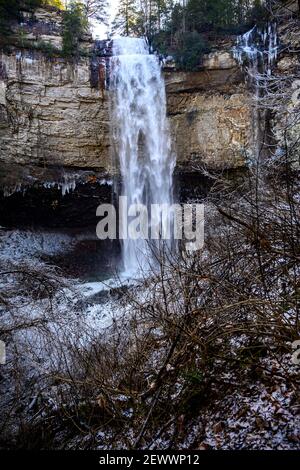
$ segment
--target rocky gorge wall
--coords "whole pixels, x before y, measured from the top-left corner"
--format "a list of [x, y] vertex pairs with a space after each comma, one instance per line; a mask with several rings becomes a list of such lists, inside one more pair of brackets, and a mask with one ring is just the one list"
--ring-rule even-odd
[[56, 166], [109, 169], [109, 116], [107, 99], [101, 100], [100, 91], [90, 87], [90, 72], [88, 59], [82, 59], [76, 65], [60, 59], [48, 59], [40, 53], [34, 53], [29, 56], [25, 52], [17, 54], [8, 55], [1, 53], [0, 59], [4, 76], [1, 81], [0, 93], [1, 117], [0, 142], [1, 162], [12, 164], [44, 166]]
[[[97, 178], [108, 178], [118, 170], [112, 166], [110, 148], [109, 93], [91, 85], [91, 57], [83, 57], [74, 63], [60, 57], [49, 57], [44, 53], [29, 47], [28, 43], [46, 41], [57, 47], [61, 46], [61, 19], [58, 12], [38, 10], [33, 22], [24, 26], [23, 34], [27, 45], [24, 49], [17, 46], [0, 52], [0, 161], [2, 169], [0, 173], [0, 185], [9, 189], [19, 185], [29, 185], [33, 182], [50, 183], [57, 180], [57, 172], [59, 168], [71, 178], [91, 178], [91, 173]], [[227, 50], [216, 51], [205, 58], [203, 71], [191, 73], [165, 71], [169, 115], [174, 147], [177, 154], [178, 172], [192, 172], [202, 165], [215, 168], [236, 168], [244, 165], [245, 150], [249, 149], [249, 121], [251, 113], [248, 95], [241, 71], [229, 52], [232, 44], [228, 43]], [[84, 44], [87, 51], [91, 52], [93, 45], [91, 39], [87, 37]]]
[[[90, 68], [88, 59], [82, 59], [76, 65], [60, 59], [49, 59], [40, 53], [15, 53], [8, 55], [1, 52], [0, 59], [2, 74], [0, 81], [0, 158], [1, 164], [32, 167], [32, 173], [38, 178], [48, 180], [40, 169], [56, 167], [88, 169], [92, 169], [103, 175], [111, 175], [115, 170], [111, 163], [110, 151], [109, 92], [105, 92], [104, 97], [99, 89], [92, 88], [90, 84]], [[249, 147], [249, 123], [251, 112], [247, 94], [241, 73], [228, 56], [228, 69], [209, 69], [195, 73], [166, 72], [166, 82], [169, 114], [174, 146], [177, 155], [178, 169], [190, 171], [203, 164], [213, 168], [226, 167], [233, 168], [244, 165], [244, 153]]]
[[224, 50], [211, 53], [205, 58], [203, 70], [196, 72], [166, 72], [166, 84], [168, 103], [168, 110], [170, 121], [174, 148], [177, 154], [178, 169], [182, 171], [196, 171], [204, 167], [219, 169], [227, 168], [231, 169], [245, 166], [245, 157], [250, 150], [251, 134], [251, 103], [245, 84], [243, 75], [229, 51]]
[[[70, 61], [57, 54], [50, 55], [44, 50], [47, 43], [56, 48], [61, 48], [61, 14], [56, 10], [39, 10], [22, 25], [15, 25], [15, 33], [8, 46], [0, 48], [0, 186], [2, 193], [0, 212], [7, 223], [7, 213], [19, 207], [20, 218], [27, 207], [35, 208], [41, 195], [46, 212], [37, 211], [36, 220], [51, 221], [58, 226], [65, 217], [59, 208], [64, 208], [69, 214], [73, 202], [69, 192], [73, 193], [75, 198], [110, 200], [112, 189], [112, 176], [118, 175], [118, 169], [112, 164], [110, 131], [109, 88], [104, 89], [100, 76], [103, 71], [103, 64], [108, 64], [105, 48], [96, 44], [89, 35], [83, 38], [81, 48], [84, 53], [79, 60]], [[236, 38], [232, 37], [217, 43], [211, 53], [205, 56], [201, 69], [196, 72], [181, 72], [168, 63], [164, 69], [167, 97], [168, 114], [172, 136], [173, 148], [177, 156], [176, 174], [184, 194], [205, 186], [206, 182], [200, 179], [202, 168], [235, 170], [246, 166], [246, 159], [251, 156], [253, 131], [252, 112], [253, 100], [245, 81], [245, 76], [239, 65], [233, 57], [232, 51]], [[293, 26], [285, 22], [279, 29], [279, 38], [283, 51], [280, 55], [276, 72], [285, 77], [293, 72], [296, 77], [299, 64], [297, 53], [299, 39], [299, 25], [296, 19]], [[286, 119], [285, 111], [272, 112], [271, 121], [272, 131], [277, 141], [282, 140], [281, 121]], [[291, 80], [291, 104], [299, 87], [298, 78]], [[79, 204], [81, 212], [84, 215], [84, 204]], [[73, 220], [80, 218], [75, 210]], [[23, 199], [24, 189], [28, 200]], [[185, 190], [189, 184], [193, 187]]]
[[[0, 158], [2, 163], [50, 167], [60, 165], [65, 167], [92, 168], [111, 173], [109, 126], [109, 91], [103, 96], [101, 90], [90, 87], [90, 65], [88, 59], [83, 59], [74, 64], [61, 59], [49, 59], [39, 52], [21, 51], [8, 55], [2, 52], [0, 56], [1, 71], [0, 88]], [[168, 109], [175, 148], [179, 165], [186, 166], [202, 163], [209, 165], [235, 167], [243, 164], [243, 153], [249, 142], [249, 123], [250, 108], [242, 74], [228, 54], [225, 68], [212, 68], [210, 61], [204, 71], [189, 73], [175, 72], [166, 72], [166, 82], [168, 101]]]
[[[109, 117], [107, 97], [103, 97], [101, 91], [91, 86], [91, 61], [90, 56], [94, 45], [91, 37], [87, 35], [82, 42], [81, 50], [86, 52], [78, 61], [70, 61], [55, 54], [51, 56], [42, 50], [45, 44], [57, 49], [61, 48], [62, 43], [61, 30], [61, 14], [56, 10], [48, 10], [39, 9], [28, 21], [15, 27], [15, 35], [11, 38], [9, 47], [3, 47], [0, 52], [0, 185], [10, 192], [15, 188], [29, 186], [35, 183], [50, 184], [56, 182], [64, 184], [77, 179], [86, 182], [93, 176], [99, 178], [107, 177], [111, 172], [109, 152]], [[92, 170], [86, 176], [82, 170]], [[22, 40], [20, 44], [20, 28]]]

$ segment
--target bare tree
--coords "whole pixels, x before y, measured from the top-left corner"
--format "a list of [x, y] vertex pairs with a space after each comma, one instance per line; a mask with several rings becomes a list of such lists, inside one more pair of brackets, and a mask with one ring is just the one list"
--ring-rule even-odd
[[108, 15], [108, 0], [83, 0], [84, 10], [87, 17], [92, 20], [96, 20], [97, 22], [106, 23], [107, 23]]

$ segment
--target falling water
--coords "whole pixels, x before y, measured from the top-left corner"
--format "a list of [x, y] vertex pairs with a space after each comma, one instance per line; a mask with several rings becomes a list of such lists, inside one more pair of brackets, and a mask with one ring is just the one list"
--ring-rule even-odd
[[[119, 162], [122, 181], [121, 196], [127, 196], [128, 207], [133, 204], [144, 204], [150, 213], [151, 204], [170, 204], [172, 200], [172, 183], [175, 164], [175, 157], [171, 150], [171, 142], [166, 113], [166, 101], [165, 86], [158, 59], [155, 55], [149, 54], [149, 49], [144, 39], [122, 38], [113, 40], [113, 56], [111, 62], [112, 117], [114, 152]], [[123, 240], [123, 267], [126, 273], [135, 273], [145, 266], [149, 259], [149, 250], [147, 240]], [[122, 225], [127, 220], [127, 210], [124, 206], [121, 210]], [[159, 224], [158, 219], [154, 223]]]
[[252, 76], [251, 68], [253, 72], [260, 72], [269, 76], [272, 74], [272, 69], [278, 57], [278, 40], [277, 27], [276, 23], [270, 23], [263, 29], [261, 29], [256, 26], [242, 36], [238, 36], [236, 45], [234, 49], [234, 55], [240, 64], [241, 66], [247, 64], [249, 72]]
[[261, 155], [264, 147], [266, 137], [265, 134], [265, 126], [266, 118], [265, 111], [260, 106], [260, 101], [265, 91], [267, 82], [272, 74], [272, 70], [277, 59], [279, 50], [278, 43], [277, 27], [276, 23], [269, 23], [263, 30], [256, 26], [243, 35], [237, 38], [237, 43], [233, 51], [234, 56], [239, 63], [246, 71], [249, 84], [253, 91], [255, 100], [252, 114], [253, 124], [253, 147], [255, 155], [255, 161], [257, 162]]

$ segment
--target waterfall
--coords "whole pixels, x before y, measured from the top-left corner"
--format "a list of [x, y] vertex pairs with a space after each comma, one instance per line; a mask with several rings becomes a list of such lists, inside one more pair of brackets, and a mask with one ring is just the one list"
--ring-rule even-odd
[[259, 105], [266, 89], [267, 82], [270, 78], [272, 74], [272, 70], [277, 59], [279, 49], [278, 44], [277, 23], [269, 23], [263, 30], [256, 26], [242, 36], [238, 36], [236, 46], [234, 47], [233, 54], [235, 58], [246, 71], [248, 82], [251, 89], [252, 89], [255, 100], [252, 114], [253, 138], [253, 148], [256, 163], [260, 158], [261, 154], [263, 153], [266, 142], [266, 129], [265, 125], [266, 121], [266, 111]]
[[234, 56], [243, 67], [245, 64], [248, 69], [249, 73], [251, 73], [251, 68], [253, 72], [260, 72], [269, 76], [272, 74], [272, 69], [278, 57], [278, 43], [277, 24], [273, 22], [268, 24], [264, 29], [260, 29], [259, 27], [255, 26], [249, 31], [242, 36], [238, 36], [236, 45], [234, 49]]
[[[175, 157], [171, 149], [171, 139], [166, 114], [166, 99], [165, 86], [157, 56], [149, 53], [149, 47], [144, 39], [122, 37], [113, 41], [113, 56], [111, 60], [111, 76], [110, 80], [111, 96], [111, 113], [113, 148], [114, 154], [119, 163], [122, 180], [121, 195], [127, 197], [128, 207], [133, 204], [144, 204], [150, 212], [151, 204], [172, 204], [172, 186]], [[125, 239], [122, 246], [123, 266], [126, 273], [135, 273], [146, 266], [150, 258], [148, 241], [144, 239], [134, 240]], [[127, 221], [127, 207], [120, 207], [122, 226]], [[151, 220], [152, 224], [159, 224], [160, 220]]]

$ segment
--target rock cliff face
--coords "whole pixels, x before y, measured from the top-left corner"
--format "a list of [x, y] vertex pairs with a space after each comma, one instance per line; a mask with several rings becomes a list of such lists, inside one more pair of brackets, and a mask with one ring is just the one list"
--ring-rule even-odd
[[[88, 55], [75, 62], [68, 61], [56, 55], [50, 56], [41, 50], [46, 43], [53, 48], [61, 48], [62, 44], [61, 30], [62, 24], [61, 14], [56, 10], [50, 11], [39, 9], [34, 16], [26, 19], [23, 25], [16, 25], [9, 46], [0, 51], [0, 185], [10, 191], [21, 186], [26, 186], [36, 183], [50, 184], [55, 181], [61, 181], [61, 172], [67, 175], [61, 182], [80, 177], [85, 181], [92, 175], [78, 175], [78, 170], [92, 170], [99, 177], [106, 176], [111, 170], [109, 151], [109, 122], [108, 101], [101, 91], [91, 86], [91, 61]], [[82, 42], [81, 49], [90, 53], [93, 47], [92, 39], [87, 35]]]
[[178, 167], [187, 171], [198, 169], [202, 166], [213, 168], [237, 168], [245, 165], [245, 156], [250, 149], [251, 125], [251, 111], [249, 98], [244, 83], [243, 77], [230, 55], [221, 53], [220, 58], [215, 54], [206, 60], [206, 67], [203, 71], [191, 73], [167, 73], [166, 81], [168, 101], [168, 108], [174, 145], [177, 155]]
[[69, 63], [61, 59], [48, 59], [39, 53], [28, 55], [23, 53], [8, 55], [2, 53], [0, 57], [2, 72], [0, 90], [1, 121], [0, 126], [0, 153], [2, 162], [26, 165], [49, 166], [59, 165], [68, 167], [95, 168], [109, 170], [109, 117], [107, 99], [103, 101], [99, 90], [91, 88], [90, 83], [89, 63], [87, 59], [75, 64]]
[[[8, 51], [0, 52], [0, 160], [2, 167], [2, 185], [12, 184], [14, 173], [17, 185], [23, 177], [44, 182], [52, 179], [51, 172], [53, 168], [62, 168], [66, 171], [76, 169], [93, 170], [99, 177], [110, 175], [115, 171], [111, 164], [109, 129], [109, 94], [91, 86], [91, 71], [90, 58], [83, 58], [75, 64], [61, 58], [49, 58], [41, 52], [28, 48], [28, 43], [36, 41], [46, 41], [57, 47], [61, 47], [61, 19], [59, 13], [38, 10], [33, 22], [23, 27], [23, 36], [26, 40], [27, 48], [13, 47]], [[168, 100], [168, 110], [179, 170], [191, 171], [200, 166], [236, 168], [244, 165], [244, 151], [248, 149], [250, 109], [248, 98], [242, 75], [230, 52], [226, 50], [221, 52], [216, 51], [205, 58], [203, 71], [194, 73], [166, 72], [166, 81]], [[85, 44], [86, 49], [93, 47], [87, 38]], [[19, 170], [9, 171], [16, 164]], [[6, 180], [3, 184], [4, 172]], [[4, 166], [9, 170], [3, 171]]]
[[[1, 77], [0, 82], [0, 161], [9, 165], [13, 164], [48, 167], [57, 166], [94, 169], [104, 174], [113, 172], [110, 156], [109, 119], [109, 92], [104, 93], [90, 86], [90, 67], [88, 59], [82, 59], [79, 63], [73, 64], [61, 59], [49, 59], [39, 52], [15, 51], [9, 55], [2, 52], [0, 56]], [[231, 68], [215, 69], [207, 69], [201, 72], [190, 73], [170, 72], [166, 73], [166, 81], [168, 100], [168, 112], [170, 117], [174, 146], [177, 153], [178, 167], [192, 170], [194, 166], [203, 164], [214, 167], [236, 167], [244, 164], [244, 152], [248, 148], [250, 109], [242, 75], [237, 67], [230, 62]]]
[[[109, 177], [118, 170], [112, 166], [110, 151], [109, 91], [98, 89], [98, 65], [92, 64], [90, 55], [94, 45], [89, 35], [83, 39], [82, 47], [88, 54], [77, 62], [71, 62], [57, 56], [51, 58], [36, 48], [36, 44], [50, 43], [53, 47], [60, 48], [62, 43], [61, 32], [62, 22], [60, 12], [39, 9], [36, 14], [21, 26], [15, 26], [15, 43], [0, 52], [0, 187], [6, 186], [9, 192], [16, 187], [38, 183], [50, 183], [59, 179], [59, 171], [67, 175], [61, 184], [73, 178], [85, 183], [93, 178], [97, 180]], [[177, 155], [177, 170], [179, 174], [196, 172], [203, 167], [233, 169], [245, 166], [245, 159], [251, 152], [251, 98], [245, 84], [244, 75], [233, 58], [231, 51], [234, 40], [229, 39], [204, 58], [203, 69], [198, 72], [187, 73], [166, 69], [165, 74], [169, 117], [174, 149]], [[279, 35], [285, 51], [278, 62], [277, 72], [285, 78], [297, 69], [299, 62], [296, 52], [299, 44], [299, 27], [297, 21], [294, 26], [289, 22], [280, 26]], [[290, 106], [298, 105], [299, 79], [290, 77]], [[273, 117], [272, 128], [277, 141], [283, 140], [280, 132], [282, 118], [286, 119], [285, 114], [276, 112]], [[21, 29], [23, 45], [17, 39]]]
[[[275, 155], [280, 156], [285, 153], [285, 145], [288, 144], [292, 149], [290, 157], [294, 162], [296, 168], [299, 169], [300, 165], [300, 158], [299, 145], [295, 144], [299, 142], [300, 128], [299, 118], [300, 100], [300, 86], [299, 73], [300, 61], [299, 57], [300, 39], [299, 17], [291, 17], [279, 24], [278, 31], [282, 52], [277, 64], [276, 73], [276, 77], [280, 79], [278, 87], [281, 91], [274, 98], [271, 119], [271, 126], [273, 135], [277, 145]], [[295, 11], [300, 8], [297, 2], [293, 2], [290, 6]]]

